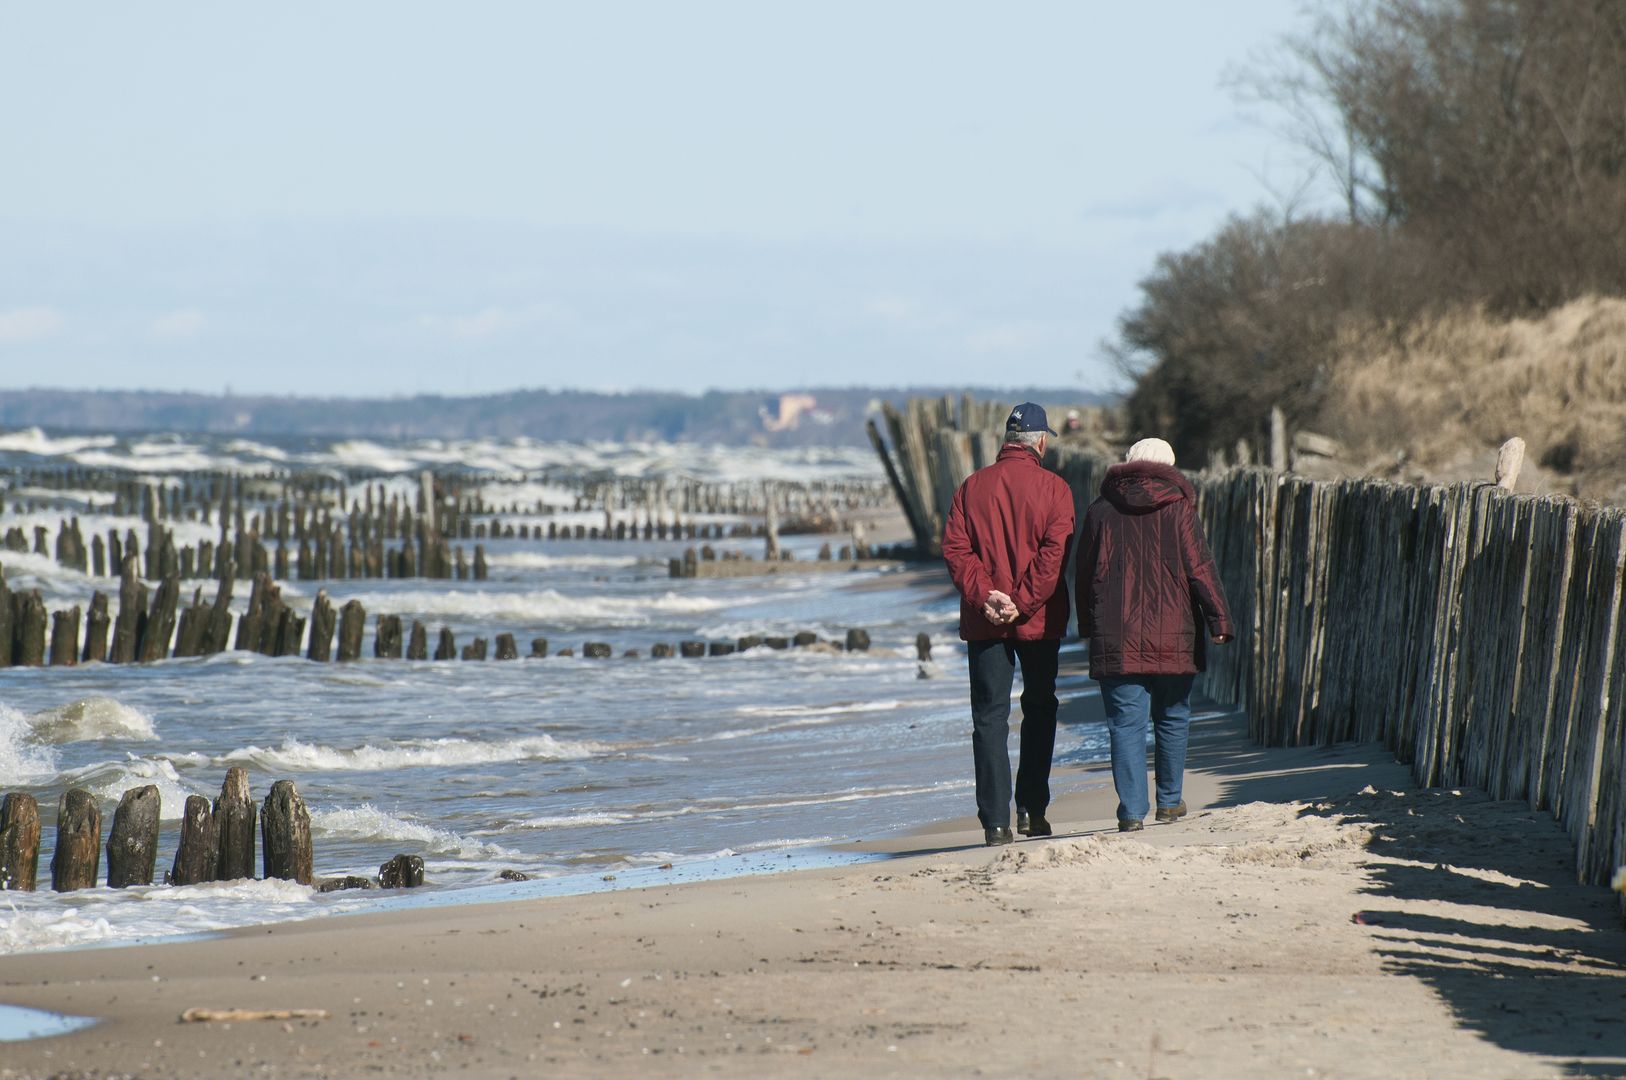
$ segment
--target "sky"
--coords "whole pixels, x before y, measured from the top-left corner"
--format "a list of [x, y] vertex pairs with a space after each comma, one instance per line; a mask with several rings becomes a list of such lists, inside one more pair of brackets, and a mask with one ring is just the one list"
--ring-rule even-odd
[[1116, 385], [1103, 345], [1159, 254], [1192, 246], [1226, 219], [1298, 188], [1308, 164], [1221, 85], [1226, 75], [1302, 24], [1301, 0], [1030, 0], [1006, 4], [903, 0], [411, 3], [62, 5], [0, 0], [0, 389], [38, 386], [346, 395], [487, 393], [522, 387], [701, 390], [846, 385]]

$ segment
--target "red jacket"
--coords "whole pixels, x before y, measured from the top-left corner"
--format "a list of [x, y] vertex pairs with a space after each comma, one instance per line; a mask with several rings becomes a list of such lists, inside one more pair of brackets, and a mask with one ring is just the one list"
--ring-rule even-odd
[[[960, 637], [964, 640], [1011, 638], [1025, 641], [1063, 637], [1070, 612], [1063, 572], [1075, 519], [1071, 488], [1057, 475], [1045, 469], [1035, 451], [1015, 443], [1002, 448], [994, 463], [971, 474], [955, 493], [945, 526], [941, 549], [961, 599]], [[981, 609], [994, 589], [1008, 594], [1018, 609], [1019, 618], [1010, 625], [993, 625], [983, 615]]]
[[[1089, 637], [1090, 675], [1095, 678], [1128, 675], [1193, 674], [1203, 669], [1206, 637], [1234, 635], [1223, 591], [1195, 509], [1195, 492], [1187, 478], [1173, 466], [1141, 461], [1110, 466], [1098, 497], [1085, 512], [1075, 572], [1080, 635]], [[1206, 635], [1198, 631], [1198, 614], [1206, 623]]]

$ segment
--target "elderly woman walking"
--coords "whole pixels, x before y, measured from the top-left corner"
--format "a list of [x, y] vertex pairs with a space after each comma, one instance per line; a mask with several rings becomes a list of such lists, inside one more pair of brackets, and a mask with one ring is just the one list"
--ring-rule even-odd
[[1080, 636], [1088, 638], [1090, 674], [1100, 685], [1109, 728], [1119, 830], [1140, 830], [1150, 809], [1146, 764], [1146, 743], [1149, 721], [1155, 734], [1156, 818], [1168, 822], [1184, 817], [1183, 781], [1190, 717], [1189, 697], [1196, 673], [1204, 668], [1206, 638], [1220, 644], [1232, 639], [1234, 630], [1215, 566], [1196, 513], [1194, 488], [1176, 467], [1171, 445], [1152, 437], [1133, 444], [1124, 462], [1109, 467], [1098, 497], [1087, 510], [1080, 533], [1075, 582]]

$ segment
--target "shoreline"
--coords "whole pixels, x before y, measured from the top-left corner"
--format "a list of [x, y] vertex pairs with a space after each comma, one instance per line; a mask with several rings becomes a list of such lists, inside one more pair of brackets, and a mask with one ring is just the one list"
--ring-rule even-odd
[[[1414, 790], [1406, 770], [1371, 744], [1283, 750], [1254, 747], [1235, 714], [1194, 722], [1185, 821], [1117, 835], [1110, 783], [1059, 797], [1050, 809], [1057, 836], [987, 850], [972, 816], [850, 846], [878, 861], [535, 899], [428, 905], [226, 931], [208, 940], [14, 955], [0, 961], [0, 1002], [102, 1020], [74, 1033], [7, 1044], [0, 1078], [117, 1071], [143, 1076], [433, 1074], [454, 1069], [472, 1076], [619, 1075], [645, 1067], [722, 1076], [867, 1074], [1243, 1076], [1272, 1075], [1558, 1077], [1617, 1075], [1626, 1058], [1626, 941], [1607, 890], [1576, 885], [1565, 835], [1545, 815], [1469, 792]], [[180, 1023], [190, 1008], [325, 1009], [322, 1020]]]

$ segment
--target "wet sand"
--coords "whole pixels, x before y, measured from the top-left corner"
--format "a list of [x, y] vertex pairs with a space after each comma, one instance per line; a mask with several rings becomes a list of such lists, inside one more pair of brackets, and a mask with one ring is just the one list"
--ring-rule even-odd
[[[1570, 844], [1548, 816], [1469, 792], [1413, 789], [1408, 773], [1373, 746], [1284, 751], [1252, 747], [1235, 716], [1194, 725], [1186, 821], [1119, 835], [1109, 777], [1052, 807], [1056, 837], [987, 850], [973, 817], [946, 822], [915, 836], [865, 839], [855, 849], [894, 853], [886, 862], [532, 901], [420, 909], [246, 929], [207, 941], [13, 956], [0, 960], [0, 1001], [104, 1019], [84, 1032], [0, 1046], [0, 1076], [677, 1076], [1543, 1077], [1626, 1076], [1626, 939], [1612, 893], [1573, 884]], [[325, 1009], [327, 1019], [181, 1023], [190, 1009]]]

